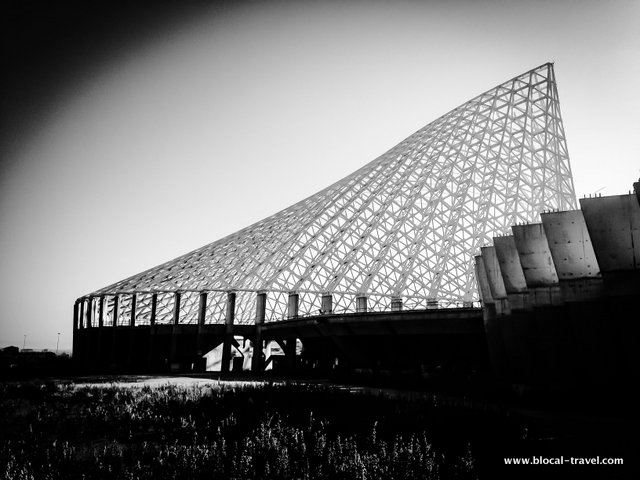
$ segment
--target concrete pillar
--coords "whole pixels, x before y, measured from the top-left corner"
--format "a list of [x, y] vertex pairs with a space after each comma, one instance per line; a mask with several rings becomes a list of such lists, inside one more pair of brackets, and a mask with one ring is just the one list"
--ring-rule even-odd
[[130, 327], [135, 327], [136, 325], [136, 310], [137, 296], [135, 293], [131, 295], [131, 308], [130, 323]]
[[233, 326], [235, 315], [235, 308], [236, 292], [228, 292], [227, 297], [225, 324], [225, 332], [223, 346], [221, 365], [221, 373], [227, 373], [230, 371], [231, 361], [231, 348], [233, 340]]
[[153, 292], [151, 300], [151, 308], [149, 324], [150, 324], [149, 333], [149, 340], [147, 356], [147, 366], [149, 370], [153, 370], [155, 368], [154, 361], [155, 339], [156, 331], [155, 327], [155, 323], [157, 308], [157, 294]]
[[129, 341], [127, 357], [127, 365], [129, 368], [133, 368], [134, 360], [133, 362], [134, 354], [135, 335], [136, 317], [136, 310], [137, 296], [134, 292], [131, 296], [131, 306], [129, 326]]
[[255, 326], [256, 330], [253, 345], [253, 351], [252, 364], [251, 368], [252, 372], [260, 372], [264, 369], [263, 348], [262, 329], [266, 316], [266, 305], [267, 293], [258, 293], [256, 297], [256, 315]]
[[79, 327], [79, 315], [80, 313], [79, 300], [74, 301], [73, 318], [73, 331], [75, 332]]
[[174, 292], [174, 307], [172, 325], [171, 340], [170, 355], [169, 359], [170, 365], [170, 369], [173, 370], [173, 366], [176, 362], [177, 350], [177, 342], [179, 333], [178, 331], [178, 327], [180, 319], [180, 314], [181, 292]]
[[483, 319], [488, 349], [489, 357], [493, 372], [500, 378], [505, 378], [509, 369], [509, 363], [504, 344], [502, 331], [503, 329], [500, 325], [500, 319], [505, 317], [497, 317], [496, 312], [496, 300], [493, 298], [485, 266], [485, 264], [482, 254], [475, 257], [475, 273], [478, 290], [483, 309]]
[[205, 325], [206, 315], [206, 308], [207, 304], [208, 296], [207, 292], [201, 292], [199, 298], [199, 306], [198, 321], [198, 325], [203, 326]]
[[363, 313], [367, 312], [368, 308], [367, 302], [368, 300], [366, 296], [362, 295], [356, 297], [356, 312], [359, 313]]
[[298, 317], [299, 297], [298, 293], [289, 293], [288, 302], [288, 318], [290, 319]]
[[634, 194], [580, 199], [580, 203], [589, 234], [598, 263], [603, 276], [605, 292], [608, 297], [619, 297], [638, 296], [640, 291], [640, 206]]
[[495, 246], [481, 247], [481, 256], [484, 264], [486, 275], [489, 285], [491, 291], [491, 295], [495, 302], [496, 308], [496, 313], [500, 315], [506, 315], [510, 313], [510, 309], [508, 303], [507, 294], [496, 252]]
[[571, 210], [573, 211], [554, 212], [541, 214], [541, 218], [556, 269], [564, 302], [594, 301], [604, 296], [604, 290], [600, 270], [589, 235], [583, 214], [581, 210]]
[[481, 248], [481, 254], [484, 264], [487, 278], [493, 299], [507, 299], [507, 294], [500, 267], [496, 254], [496, 250], [494, 246]]
[[492, 296], [488, 281], [484, 262], [482, 257], [482, 255], [475, 256], [475, 267], [476, 281], [478, 285], [478, 289], [480, 297], [481, 302], [486, 305], [487, 304], [494, 304], [495, 302]]
[[391, 311], [402, 311], [403, 307], [403, 302], [401, 297], [392, 297], [391, 302]]
[[85, 303], [84, 299], [80, 299], [79, 309], [80, 308], [79, 314], [78, 329], [80, 329], [84, 328], [84, 315]]
[[73, 330], [72, 345], [72, 356], [75, 364], [77, 359], [79, 340], [78, 335], [79, 317], [80, 311], [79, 300], [74, 301], [73, 316], [73, 325], [72, 332]]
[[523, 310], [531, 308], [531, 302], [525, 278], [516, 247], [513, 235], [493, 238], [495, 250], [507, 296], [511, 310]]
[[155, 324], [157, 309], [157, 295], [155, 292], [152, 296], [151, 308], [150, 319], [150, 326], [154, 326]]
[[86, 317], [86, 325], [87, 329], [92, 327], [92, 323], [94, 319], [92, 313], [93, 304], [93, 300], [92, 296], [87, 298]]
[[173, 321], [173, 325], [177, 325], [179, 324], [180, 316], [180, 311], [181, 293], [179, 292], [175, 292], [174, 297], [174, 304]]
[[329, 314], [333, 312], [333, 308], [332, 295], [330, 294], [323, 294], [321, 300], [321, 314]]
[[96, 352], [96, 365], [100, 368], [104, 363], [103, 357], [102, 332], [104, 324], [104, 316], [105, 298], [103, 294], [98, 297], [98, 332]]
[[206, 317], [206, 309], [208, 296], [207, 292], [201, 292], [199, 296], [198, 324], [197, 343], [196, 352], [199, 357], [203, 354], [202, 341], [203, 331], [205, 323]]
[[98, 306], [98, 310], [99, 308], [98, 315], [98, 327], [102, 329], [104, 322], [104, 309], [105, 301], [104, 295], [99, 296]]
[[114, 295], [113, 302], [113, 327], [117, 327], [118, 322], [119, 306], [119, 297], [118, 295]]
[[[115, 330], [112, 333], [111, 347], [109, 365], [111, 367], [118, 364], [116, 356], [116, 348], [117, 336]], [[119, 305], [119, 300], [120, 300], [118, 295], [114, 295], [113, 302], [113, 323], [112, 327], [115, 329], [118, 325]]]
[[542, 223], [535, 224], [517, 225], [512, 226], [513, 236], [527, 286], [533, 306], [562, 305], [562, 298], [557, 274]]

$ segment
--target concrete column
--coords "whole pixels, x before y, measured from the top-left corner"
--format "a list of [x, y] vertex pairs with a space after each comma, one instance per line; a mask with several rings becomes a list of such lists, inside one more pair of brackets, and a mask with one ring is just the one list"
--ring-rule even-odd
[[119, 297], [118, 295], [114, 295], [113, 302], [114, 307], [113, 310], [113, 327], [116, 327], [118, 322], [119, 306]]
[[531, 301], [527, 287], [526, 280], [520, 262], [513, 235], [493, 238], [495, 250], [507, 296], [511, 310], [522, 310], [531, 308]]
[[181, 293], [179, 292], [175, 292], [174, 297], [174, 304], [173, 321], [173, 325], [179, 325], [180, 309]]
[[288, 302], [288, 318], [290, 319], [298, 317], [299, 297], [298, 293], [289, 293]]
[[206, 317], [206, 309], [208, 296], [207, 292], [201, 292], [199, 296], [198, 324], [197, 342], [196, 351], [197, 355], [200, 356], [204, 353], [202, 346], [202, 338]]
[[604, 289], [599, 267], [589, 235], [583, 214], [581, 210], [543, 213], [541, 218], [558, 277], [563, 298], [565, 302], [594, 301], [604, 296]]
[[604, 280], [605, 294], [610, 297], [622, 297], [637, 296], [640, 291], [640, 206], [634, 194], [580, 199], [580, 204], [598, 264]]
[[104, 313], [105, 299], [103, 294], [98, 297], [98, 302], [97, 306], [98, 310], [98, 331], [96, 353], [96, 365], [100, 368], [104, 363], [103, 356], [102, 333], [103, 328], [104, 324]]
[[488, 281], [492, 296], [495, 299], [507, 299], [507, 294], [496, 252], [494, 245], [489, 247], [481, 247], [481, 256], [483, 260]]
[[87, 301], [86, 316], [86, 325], [87, 329], [92, 327], [93, 317], [92, 313], [93, 303], [93, 299], [92, 297], [88, 297]]
[[475, 257], [475, 270], [476, 280], [480, 297], [481, 302], [484, 304], [494, 304], [495, 302], [492, 296], [488, 281], [484, 262], [482, 257], [483, 256], [479, 255]]
[[77, 358], [79, 341], [78, 334], [79, 318], [80, 308], [79, 304], [79, 300], [74, 301], [73, 316], [73, 323], [72, 352], [72, 356], [75, 364]]
[[129, 369], [133, 368], [134, 360], [133, 362], [134, 354], [135, 335], [136, 317], [136, 310], [137, 296], [134, 292], [131, 296], [131, 308], [129, 326], [130, 326], [128, 335], [129, 337], [129, 341], [127, 357], [127, 365]]
[[153, 370], [157, 367], [154, 364], [154, 349], [155, 338], [156, 332], [154, 327], [155, 323], [157, 308], [157, 294], [153, 293], [151, 300], [151, 308], [149, 324], [150, 324], [149, 333], [149, 340], [147, 356], [147, 366], [149, 370]]
[[98, 327], [101, 328], [103, 327], [104, 319], [104, 307], [105, 303], [104, 301], [105, 299], [103, 294], [99, 298], [98, 309], [99, 307], [98, 316]]
[[[118, 364], [116, 356], [116, 348], [117, 336], [115, 331], [112, 332], [111, 347], [109, 365], [111, 369], [113, 366]], [[113, 328], [117, 327], [118, 323], [119, 307], [119, 300], [120, 300], [118, 295], [114, 295], [113, 302]]]
[[475, 257], [475, 275], [479, 294], [483, 309], [483, 319], [488, 349], [489, 357], [493, 372], [500, 378], [506, 378], [509, 363], [507, 359], [502, 333], [502, 329], [499, 323], [500, 319], [496, 317], [496, 300], [493, 298], [485, 266], [485, 262], [481, 254]]
[[74, 333], [78, 328], [79, 324], [79, 314], [80, 310], [79, 305], [79, 300], [74, 301], [73, 318], [73, 329]]
[[201, 292], [199, 298], [199, 308], [198, 321], [198, 325], [203, 326], [205, 325], [206, 315], [206, 309], [208, 296], [207, 292]]
[[152, 296], [151, 308], [150, 319], [150, 326], [154, 326], [155, 324], [157, 309], [157, 295], [155, 292]]
[[80, 299], [80, 309], [79, 316], [78, 329], [80, 329], [84, 328], [84, 315], [85, 303], [84, 299]]
[[233, 326], [235, 314], [235, 308], [236, 292], [229, 292], [227, 295], [226, 316], [225, 321], [225, 334], [223, 344], [223, 348], [221, 364], [221, 373], [227, 373], [230, 371], [231, 361], [231, 348], [233, 340]]
[[135, 328], [136, 324], [136, 310], [137, 296], [134, 292], [131, 297], [131, 307], [130, 326]]
[[391, 311], [402, 311], [403, 307], [403, 302], [401, 297], [392, 297], [391, 302]]
[[363, 313], [367, 312], [368, 308], [367, 302], [368, 300], [366, 296], [362, 295], [363, 296], [357, 296], [356, 299], [356, 312], [359, 313]]
[[180, 317], [180, 312], [181, 292], [174, 292], [174, 307], [172, 325], [171, 340], [170, 355], [169, 360], [170, 364], [170, 368], [173, 372], [173, 366], [176, 362], [177, 352], [177, 341], [179, 333], [178, 328]]
[[502, 274], [496, 252], [496, 248], [493, 246], [481, 248], [481, 256], [484, 263], [485, 271], [492, 297], [494, 299], [496, 307], [496, 313], [500, 315], [508, 315], [510, 311], [507, 294]]
[[527, 286], [533, 306], [545, 306], [562, 304], [559, 281], [542, 223], [518, 225], [511, 226], [516, 247]]
[[264, 323], [266, 315], [266, 293], [258, 293], [256, 297], [256, 305], [255, 336], [253, 344], [253, 351], [252, 364], [251, 368], [252, 372], [260, 372], [264, 369], [263, 352], [262, 327]]
[[329, 314], [333, 312], [332, 298], [332, 294], [324, 294], [322, 295], [321, 304], [321, 313], [324, 314]]

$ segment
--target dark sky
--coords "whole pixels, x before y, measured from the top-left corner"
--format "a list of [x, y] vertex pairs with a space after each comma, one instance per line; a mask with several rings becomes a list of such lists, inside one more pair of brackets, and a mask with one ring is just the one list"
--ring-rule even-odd
[[19, 140], [40, 122], [45, 121], [53, 108], [84, 76], [89, 75], [97, 67], [114, 60], [131, 45], [152, 42], [168, 30], [204, 10], [209, 13], [227, 8], [227, 2], [192, 1], [188, 2], [159, 1], [151, 2], [119, 1], [92, 1], [72, 0], [56, 1], [19, 0], [9, 2], [2, 10], [0, 29], [3, 67], [1, 100], [3, 149], [13, 149]]

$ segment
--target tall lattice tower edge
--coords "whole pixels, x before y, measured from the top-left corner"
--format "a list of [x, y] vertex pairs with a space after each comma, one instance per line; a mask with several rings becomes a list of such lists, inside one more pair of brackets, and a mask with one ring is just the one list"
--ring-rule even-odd
[[234, 296], [235, 324], [256, 322], [256, 296], [267, 302], [265, 321], [329, 312], [383, 311], [394, 309], [416, 309], [468, 304], [477, 299], [473, 258], [481, 246], [491, 243], [492, 237], [509, 232], [512, 224], [536, 221], [541, 210], [577, 208], [553, 67], [549, 62], [509, 80], [441, 116], [359, 170], [319, 192], [267, 218], [215, 242], [76, 300], [83, 325], [143, 325], [151, 323], [224, 323], [231, 291]]

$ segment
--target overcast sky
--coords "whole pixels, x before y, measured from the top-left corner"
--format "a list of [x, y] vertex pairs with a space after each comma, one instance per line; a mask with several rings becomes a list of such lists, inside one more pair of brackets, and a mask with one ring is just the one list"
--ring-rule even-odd
[[188, 8], [161, 3], [152, 9], [102, 1], [88, 8], [83, 2], [33, 3], [10, 10], [3, 22], [3, 61], [11, 70], [2, 83], [2, 157], [0, 184], [0, 346], [13, 345], [41, 348], [54, 348], [60, 331], [62, 349], [71, 347], [73, 302], [76, 298], [220, 238], [303, 199], [361, 167], [431, 121], [474, 96], [542, 63], [554, 60], [562, 113], [578, 197], [598, 191], [603, 195], [626, 194], [640, 175], [640, 98], [640, 2], [634, 1], [494, 1], [264, 2], [191, 2]]

